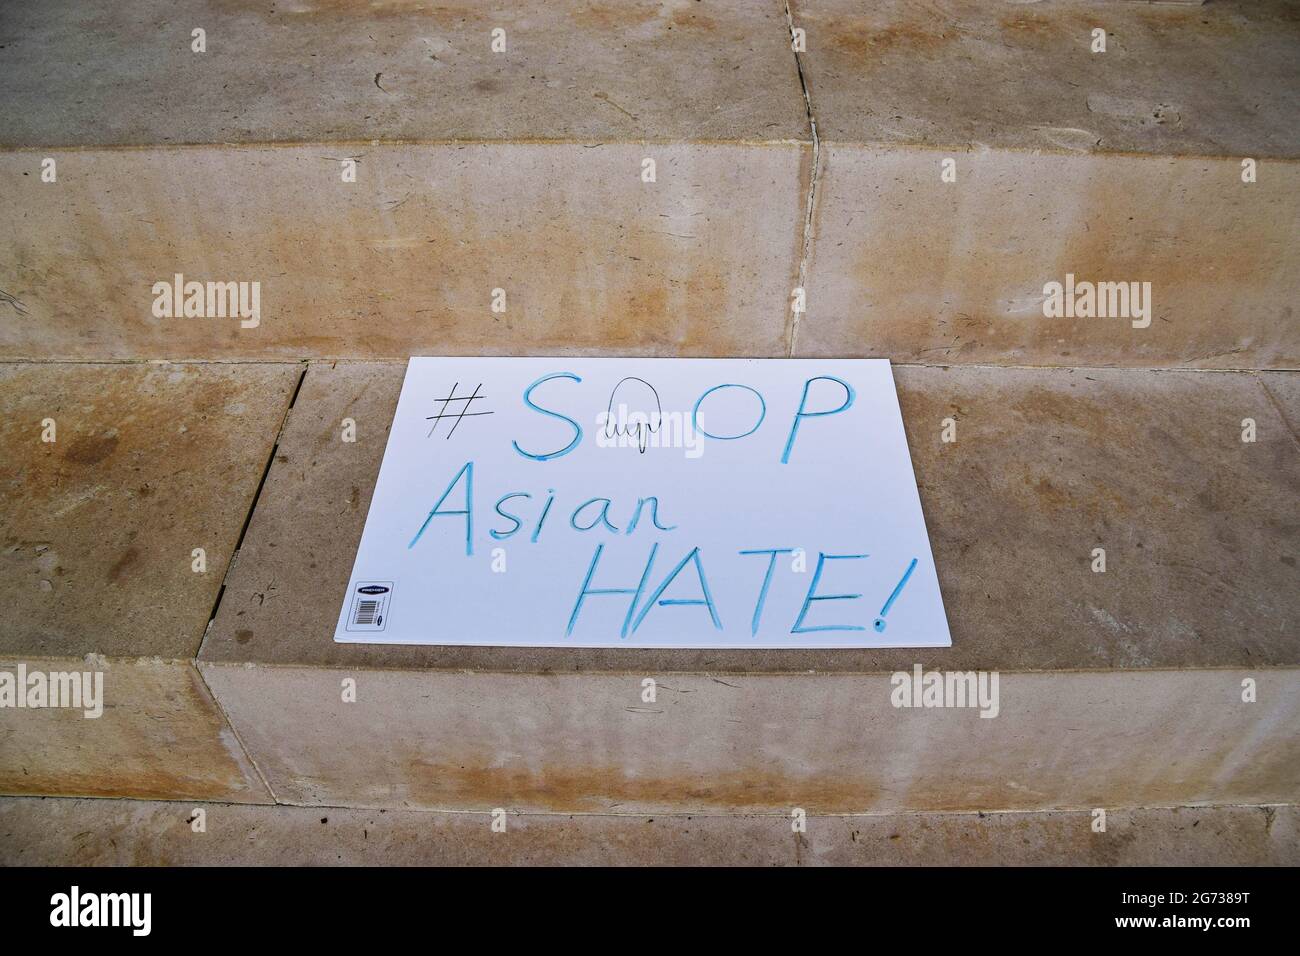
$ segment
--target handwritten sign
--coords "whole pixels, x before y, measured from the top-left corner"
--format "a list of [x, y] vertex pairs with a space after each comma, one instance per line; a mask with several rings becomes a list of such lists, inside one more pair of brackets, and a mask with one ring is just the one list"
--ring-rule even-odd
[[338, 642], [414, 644], [743, 648], [947, 646], [951, 643], [889, 364], [886, 360], [789, 360], [474, 358], [411, 358], [335, 635]]

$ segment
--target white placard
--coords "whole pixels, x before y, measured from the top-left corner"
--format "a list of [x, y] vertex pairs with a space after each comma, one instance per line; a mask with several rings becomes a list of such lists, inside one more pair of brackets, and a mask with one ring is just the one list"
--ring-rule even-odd
[[335, 641], [361, 643], [591, 647], [816, 648], [950, 645], [951, 641], [889, 364], [886, 360], [463, 358], [411, 358], [335, 635]]

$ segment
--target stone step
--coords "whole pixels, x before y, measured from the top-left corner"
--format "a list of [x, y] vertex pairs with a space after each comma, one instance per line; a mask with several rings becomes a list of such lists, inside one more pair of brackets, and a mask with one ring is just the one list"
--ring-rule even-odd
[[[413, 1], [374, 6], [305, 1], [281, 6], [156, 0], [105, 10], [66, 0], [41, 11], [0, 11], [6, 68], [0, 94], [0, 214], [24, 226], [0, 242], [0, 288], [21, 301], [25, 321], [0, 328], [0, 351], [26, 357], [195, 357], [406, 356], [422, 352], [511, 352], [584, 348], [647, 354], [779, 354], [786, 349], [787, 304], [797, 279], [811, 157], [809, 126], [782, 0], [679, 5], [528, 2], [435, 9]], [[260, 281], [262, 320], [243, 330], [236, 321], [154, 318], [151, 286], [180, 272], [194, 279]], [[60, 162], [58, 185], [40, 183], [38, 163], [49, 152]], [[208, 53], [191, 53], [191, 29], [206, 28]], [[505, 53], [491, 52], [494, 29], [505, 30]], [[492, 312], [493, 289], [505, 290], [505, 312]], [[344, 159], [356, 160], [356, 182], [344, 182]], [[654, 160], [654, 183], [643, 182], [644, 160]]]
[[[265, 790], [193, 663], [301, 370], [297, 365], [108, 365], [0, 364], [0, 488], [6, 505], [0, 513], [0, 704], [0, 792], [270, 801]], [[16, 708], [17, 696], [4, 700], [5, 683], [21, 673], [32, 680], [27, 693], [59, 673], [80, 675], [80, 707]]]
[[[1300, 653], [1295, 520], [1300, 374], [897, 366], [900, 401], [953, 637], [951, 649], [769, 651], [416, 647], [334, 644], [332, 636], [404, 373], [400, 363], [312, 363], [306, 374], [197, 665], [278, 802], [345, 806], [656, 813], [776, 811], [796, 805], [818, 813], [1042, 809], [1288, 801], [1300, 785]], [[892, 675], [915, 669], [998, 673], [998, 714], [984, 720], [975, 709], [894, 708]], [[646, 676], [660, 682], [655, 704], [640, 699]], [[1107, 552], [1105, 573], [1091, 570], [1098, 546]], [[342, 441], [344, 418], [355, 421], [356, 442]], [[948, 418], [956, 420], [956, 442], [940, 440]], [[1242, 441], [1246, 418], [1254, 420], [1257, 441]], [[343, 702], [342, 687], [355, 680], [357, 701]]]
[[[902, 405], [954, 636], [951, 651], [772, 652], [405, 648], [334, 645], [330, 638], [404, 371], [400, 363], [313, 363], [304, 374], [289, 365], [10, 365], [1, 369], [7, 499], [0, 672], [103, 671], [103, 717], [89, 720], [73, 709], [0, 709], [0, 792], [270, 801], [243, 745], [281, 801], [382, 806], [606, 810], [763, 809], [800, 804], [817, 810], [1017, 808], [1281, 799], [1294, 791], [1296, 678], [1295, 427], [1300, 418], [1300, 375], [1277, 374], [898, 367]], [[1000, 672], [1001, 716], [983, 721], [973, 711], [898, 711], [888, 705], [891, 673], [913, 667]], [[224, 592], [218, 586], [301, 374], [301, 385]], [[662, 680], [660, 707], [641, 705], [642, 677]], [[360, 702], [341, 705], [340, 680], [358, 679]], [[1108, 548], [1107, 574], [1088, 570], [1093, 546]], [[1242, 678], [1258, 681], [1259, 703], [1240, 703]], [[194, 670], [200, 636], [218, 598], [218, 614]], [[957, 443], [938, 440], [944, 418], [958, 420]], [[1257, 421], [1258, 442], [1241, 443], [1241, 419]], [[357, 422], [357, 443], [341, 442], [342, 418]], [[206, 549], [206, 574], [192, 571], [193, 547]], [[40, 441], [51, 418], [56, 442]]]
[[[1292, 317], [1300, 287], [1300, 254], [1293, 236], [1300, 217], [1300, 105], [1292, 93], [1300, 82], [1300, 24], [1288, 2], [1224, 2], [1205, 7], [1093, 2], [1016, 4], [958, 0], [922, 5], [907, 1], [791, 0], [794, 21], [808, 31], [809, 52], [800, 58], [821, 140], [807, 285], [810, 307], [797, 336], [799, 355], [871, 354], [901, 362], [1232, 368], [1295, 368], [1300, 355], [1300, 327]], [[1044, 285], [1071, 276], [1086, 282], [1150, 282], [1150, 315], [1132, 318], [1044, 318]], [[1092, 52], [1094, 29], [1106, 33], [1106, 52]], [[1255, 161], [1256, 182], [1243, 183], [1243, 160]], [[940, 181], [945, 162], [952, 162], [955, 182]]]
[[[765, 865], [1031, 865], [1162, 866], [1297, 865], [1300, 861], [1300, 817], [1295, 806], [1208, 806], [1107, 811], [1105, 832], [1094, 832], [1092, 811], [808, 816], [805, 833], [793, 833], [790, 815], [740, 816], [505, 814], [505, 832], [493, 832], [491, 814], [97, 800], [0, 798], [0, 864], [9, 866], [102, 865]], [[199, 808], [204, 811], [202, 834], [194, 831]]]
[[[373, 5], [304, 0], [274, 7], [209, 0], [150, 0], [106, 7], [57, 0], [32, 8], [8, 3], [0, 14], [0, 218], [0, 357], [32, 359], [191, 359], [404, 358], [412, 354], [869, 355], [920, 363], [1269, 369], [1300, 367], [1300, 326], [1292, 320], [1300, 273], [1292, 232], [1300, 212], [1300, 111], [1295, 96], [1300, 28], [1284, 0], [1216, 3], [1205, 7], [1050, 2], [1026, 7], [939, 0], [923, 10], [905, 1], [804, 0], [697, 4], [542, 2], [432, 9], [415, 0]], [[1044, 287], [1073, 275], [1081, 282], [1151, 282], [1150, 307], [1129, 318], [1045, 318]], [[260, 283], [256, 317], [174, 317], [154, 287], [180, 275], [191, 281]], [[1107, 52], [1090, 53], [1093, 28], [1107, 31]], [[804, 52], [791, 52], [790, 25], [806, 32]], [[1242, 182], [1242, 160], [1257, 162], [1257, 181]], [[205, 30], [206, 53], [192, 52], [192, 30]], [[41, 181], [44, 159], [56, 161], [57, 182]], [[806, 291], [806, 312], [791, 310], [796, 286]], [[505, 52], [492, 52], [493, 30], [505, 30]], [[945, 159], [955, 160], [956, 182], [941, 180]]]

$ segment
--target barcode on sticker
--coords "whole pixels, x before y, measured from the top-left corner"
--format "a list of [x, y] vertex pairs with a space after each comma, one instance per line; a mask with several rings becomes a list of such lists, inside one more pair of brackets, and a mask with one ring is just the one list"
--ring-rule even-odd
[[350, 613], [347, 619], [346, 629], [350, 631], [381, 631], [385, 628], [394, 586], [393, 582], [361, 581], [354, 586]]

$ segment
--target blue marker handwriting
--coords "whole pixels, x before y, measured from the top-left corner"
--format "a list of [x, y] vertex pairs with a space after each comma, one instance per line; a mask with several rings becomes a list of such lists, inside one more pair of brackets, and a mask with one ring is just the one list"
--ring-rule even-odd
[[[701, 547], [691, 547], [665, 572], [657, 562], [661, 550], [658, 541], [650, 546], [645, 564], [635, 580], [617, 580], [601, 567], [607, 545], [598, 542], [577, 592], [566, 627], [566, 636], [572, 636], [582, 623], [584, 611], [597, 601], [617, 601], [616, 609], [622, 611], [618, 635], [622, 640], [634, 636], [654, 611], [659, 618], [665, 615], [659, 608], [697, 608], [695, 625], [710, 624], [715, 630], [723, 630], [723, 614], [710, 587], [708, 568], [719, 559], [711, 558], [707, 563]], [[822, 593], [822, 577], [829, 572], [830, 562], [866, 560], [868, 554], [830, 554], [821, 552], [798, 614], [788, 625], [789, 635], [833, 631], [860, 632], [868, 628], [858, 620], [869, 620], [869, 612], [859, 607], [841, 606], [837, 615], [810, 622], [814, 602], [854, 602], [864, 597], [859, 593]], [[768, 556], [752, 605], [740, 610], [747, 611], [752, 636], [758, 635], [763, 622], [777, 556], [794, 553], [792, 548], [745, 549], [734, 553], [741, 557]], [[913, 558], [904, 576], [885, 602], [884, 615], [898, 600], [917, 562]], [[787, 624], [774, 622], [768, 632], [779, 632]], [[602, 626], [595, 620], [588, 627]]]
[[[588, 536], [594, 545], [568, 613], [566, 636], [610, 625], [609, 607], [618, 609], [615, 627], [621, 640], [631, 638], [653, 621], [665, 626], [706, 626], [721, 631], [729, 620], [756, 636], [762, 633], [884, 632], [888, 615], [897, 607], [918, 564], [915, 557], [901, 570], [888, 569], [896, 584], [888, 595], [865, 595], [850, 583], [864, 578], [863, 562], [881, 562], [864, 549], [850, 553], [817, 553], [815, 568], [795, 601], [786, 577], [776, 584], [777, 561], [796, 552], [794, 547], [751, 548], [706, 555], [700, 546], [683, 544], [673, 517], [659, 494], [607, 495], [560, 491], [541, 482], [533, 488], [489, 488], [489, 494], [476, 494], [474, 461], [448, 467], [428, 488], [432, 508], [413, 517], [408, 549], [461, 549], [472, 558], [478, 536], [481, 543], [512, 541], [538, 544], [562, 535]], [[748, 440], [766, 426], [776, 463], [810, 459], [810, 445], [826, 439], [837, 418], [855, 406], [856, 391], [847, 381], [830, 374], [804, 379], [798, 394], [769, 408], [769, 398], [752, 385], [722, 381], [702, 390], [689, 407], [691, 426], [708, 442], [731, 444]], [[582, 377], [558, 370], [537, 379], [523, 389], [521, 400], [532, 430], [511, 437], [510, 446], [525, 461], [544, 465], [578, 450], [584, 440]], [[726, 561], [728, 574], [754, 578], [752, 596], [745, 607], [721, 607], [710, 584], [710, 570]], [[460, 398], [453, 387], [431, 420], [430, 435], [441, 419], [454, 418], [448, 439], [462, 418], [491, 412], [467, 410], [480, 397], [478, 389]], [[623, 581], [609, 568], [610, 548], [646, 553], [645, 563]], [[700, 426], [700, 418], [721, 395], [733, 396], [731, 421], [714, 421], [713, 431]], [[641, 379], [623, 378], [605, 404], [611, 407], [620, 387], [644, 385], [662, 413], [657, 392]], [[785, 589], [778, 612], [769, 600], [776, 587]], [[772, 418], [784, 419], [780, 434], [771, 433]], [[647, 437], [638, 432], [637, 448], [644, 455]], [[735, 587], [724, 589], [734, 603]], [[650, 541], [626, 541], [635, 534]], [[447, 411], [452, 402], [462, 403], [454, 412]]]

